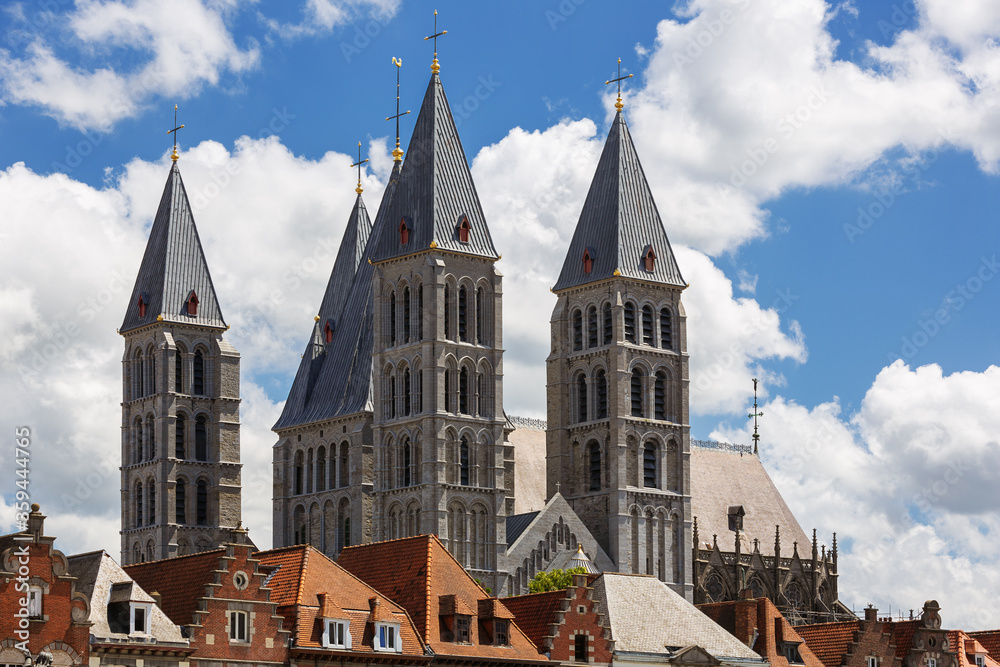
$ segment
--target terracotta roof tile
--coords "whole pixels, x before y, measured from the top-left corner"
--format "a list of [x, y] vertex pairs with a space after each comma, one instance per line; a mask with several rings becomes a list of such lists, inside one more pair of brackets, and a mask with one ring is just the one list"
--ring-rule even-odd
[[781, 647], [780, 642], [800, 643], [798, 648], [802, 663], [808, 667], [838, 667], [840, 663], [839, 659], [831, 666], [818, 657], [804, 634], [797, 632], [805, 626], [794, 627], [784, 617], [778, 608], [767, 598], [760, 598], [753, 600], [741, 600], [699, 605], [699, 609], [743, 642], [749, 640], [738, 636], [736, 630], [737, 606], [743, 604], [753, 604], [755, 609], [751, 608], [750, 613], [755, 614], [754, 625], [758, 628], [759, 634], [751, 649], [764, 658], [774, 667], [788, 667], [789, 663]]
[[211, 551], [127, 566], [123, 568], [129, 576], [145, 590], [159, 592], [162, 600], [161, 608], [171, 621], [178, 625], [188, 625], [195, 623], [194, 612], [199, 608], [199, 599], [206, 595], [206, 585], [214, 580], [214, 571], [220, 568], [220, 558], [226, 554], [226, 548], [219, 548]]
[[968, 633], [969, 637], [973, 638], [980, 642], [993, 659], [1000, 660], [1000, 629], [996, 630], [971, 632]]
[[904, 659], [912, 646], [913, 642], [913, 636], [919, 622], [917, 619], [912, 621], [901, 621], [886, 623], [886, 629], [892, 634], [892, 640], [895, 644], [897, 658]]
[[504, 598], [503, 603], [514, 615], [516, 624], [541, 651], [547, 637], [552, 634], [552, 625], [558, 622], [556, 613], [562, 609], [563, 603], [567, 598], [567, 590], [559, 590]]
[[851, 644], [854, 640], [855, 632], [861, 629], [861, 621], [848, 621], [844, 622], [823, 623], [797, 626], [796, 630], [810, 649], [826, 667], [839, 667]]

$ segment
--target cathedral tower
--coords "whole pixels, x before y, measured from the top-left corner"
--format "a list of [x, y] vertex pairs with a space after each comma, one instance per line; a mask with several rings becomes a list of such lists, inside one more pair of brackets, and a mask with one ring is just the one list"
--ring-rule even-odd
[[547, 483], [549, 497], [560, 491], [621, 572], [652, 574], [691, 600], [691, 518], [689, 468], [688, 369], [686, 318], [681, 302], [684, 283], [635, 150], [619, 104], [557, 284], [552, 288], [558, 299], [551, 318], [551, 353], [547, 361], [548, 402]]
[[241, 522], [239, 410], [239, 354], [222, 336], [228, 328], [223, 318], [178, 166], [176, 151], [120, 332], [124, 338], [121, 471], [121, 562], [125, 565], [179, 555], [211, 548], [230, 540], [230, 531]]

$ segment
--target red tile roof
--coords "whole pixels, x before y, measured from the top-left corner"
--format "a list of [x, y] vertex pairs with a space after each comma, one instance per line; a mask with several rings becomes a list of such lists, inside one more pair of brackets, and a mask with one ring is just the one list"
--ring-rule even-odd
[[492, 646], [481, 634], [483, 623], [474, 622], [471, 627], [472, 645], [443, 640], [439, 595], [453, 594], [472, 610], [478, 610], [478, 601], [491, 597], [465, 570], [433, 534], [412, 537], [345, 548], [341, 554], [339, 564], [406, 609], [426, 642], [439, 655], [470, 656], [487, 659], [512, 660], [540, 660], [536, 647], [514, 623], [509, 630], [510, 646]]
[[819, 660], [827, 667], [839, 667], [842, 663], [842, 659], [847, 653], [850, 645], [854, 640], [854, 634], [862, 628], [862, 621], [845, 621], [797, 626], [796, 630]]
[[827, 667], [811, 649], [811, 647], [797, 631], [783, 616], [776, 606], [767, 598], [760, 598], [753, 600], [741, 600], [698, 605], [699, 609], [732, 634], [742, 641], [748, 641], [736, 635], [736, 607], [740, 604], [756, 604], [756, 626], [759, 633], [756, 641], [751, 648], [757, 653], [769, 661], [772, 667], [788, 667], [789, 663], [778, 643], [783, 642], [799, 643], [799, 654], [806, 667]]
[[[278, 603], [278, 611], [295, 627], [295, 642], [297, 647], [320, 648], [322, 633], [320, 618], [342, 618], [350, 621], [349, 628], [352, 638], [352, 651], [373, 652], [370, 620], [372, 600], [378, 600], [377, 620], [399, 622], [404, 654], [424, 655], [424, 646], [405, 609], [392, 601], [308, 544], [256, 553], [263, 567], [276, 568], [268, 585], [272, 588], [271, 600]], [[325, 593], [325, 612], [321, 607], [320, 595]]]
[[194, 619], [194, 612], [199, 608], [199, 599], [206, 595], [206, 585], [214, 580], [214, 571], [220, 568], [220, 558], [226, 555], [225, 547], [213, 550], [189, 555], [132, 565], [123, 567], [128, 575], [146, 591], [160, 593], [162, 601], [161, 608], [173, 623], [184, 626], [199, 622]]
[[556, 613], [562, 608], [564, 602], [567, 598], [567, 592], [563, 590], [545, 592], [504, 598], [503, 603], [514, 615], [516, 624], [541, 651], [544, 644], [544, 639], [551, 635], [551, 626], [557, 623]]
[[1000, 629], [997, 630], [969, 632], [968, 636], [979, 641], [994, 659], [1000, 660]]
[[911, 621], [899, 621], [886, 623], [886, 629], [891, 633], [892, 641], [895, 645], [897, 658], [904, 660], [907, 654], [913, 645], [913, 636], [920, 620], [913, 620]]

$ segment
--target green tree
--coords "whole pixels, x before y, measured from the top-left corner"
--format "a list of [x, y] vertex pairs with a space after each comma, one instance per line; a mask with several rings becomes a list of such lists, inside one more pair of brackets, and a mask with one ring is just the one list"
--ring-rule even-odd
[[564, 570], [558, 569], [546, 572], [545, 571], [537, 573], [529, 583], [529, 589], [531, 593], [534, 593], [559, 590], [572, 586], [573, 582], [572, 574], [586, 573], [586, 569], [581, 566]]

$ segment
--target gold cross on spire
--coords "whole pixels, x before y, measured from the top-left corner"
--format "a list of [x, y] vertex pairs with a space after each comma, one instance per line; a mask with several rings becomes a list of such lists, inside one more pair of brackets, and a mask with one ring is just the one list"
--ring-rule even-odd
[[435, 8], [434, 13], [434, 34], [424, 38], [424, 42], [430, 39], [434, 39], [434, 57], [431, 68], [432, 72], [436, 74], [440, 71], [440, 68], [437, 57], [437, 50], [436, 41], [438, 37], [447, 34], [447, 30], [445, 30], [438, 32], [437, 27], [437, 11]]
[[173, 134], [173, 151], [171, 157], [172, 161], [176, 162], [179, 158], [179, 155], [177, 151], [177, 144], [176, 140], [177, 136], [176, 134], [179, 129], [183, 129], [185, 127], [183, 124], [179, 125], [177, 123], [177, 105], [176, 103], [174, 108], [175, 114], [175, 121], [174, 123], [175, 127], [171, 130], [166, 133]]
[[403, 152], [400, 147], [399, 117], [411, 113], [410, 109], [400, 114], [399, 108], [400, 100], [399, 88], [400, 90], [400, 69], [402, 65], [402, 60], [392, 56], [392, 62], [397, 68], [397, 76], [396, 115], [387, 117], [385, 121], [395, 119], [396, 123], [396, 143], [395, 148], [392, 152], [394, 162], [398, 162], [402, 160]]
[[370, 161], [367, 159], [361, 160], [361, 140], [358, 143], [358, 161], [350, 166], [358, 168], [358, 183], [356, 188], [356, 192], [360, 195], [363, 191], [363, 188], [361, 186], [361, 165]]
[[630, 78], [632, 78], [633, 74], [629, 74], [623, 77], [620, 70], [621, 60], [619, 56], [618, 61], [618, 77], [605, 82], [606, 85], [617, 81], [618, 89], [618, 94], [615, 106], [620, 112], [624, 105], [623, 106], [621, 95], [621, 81]]

